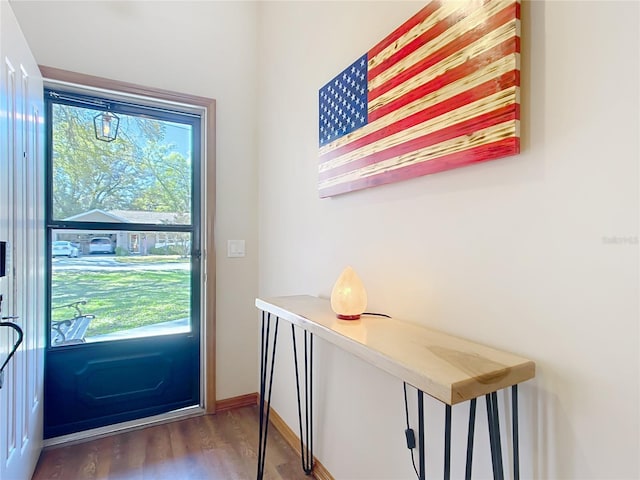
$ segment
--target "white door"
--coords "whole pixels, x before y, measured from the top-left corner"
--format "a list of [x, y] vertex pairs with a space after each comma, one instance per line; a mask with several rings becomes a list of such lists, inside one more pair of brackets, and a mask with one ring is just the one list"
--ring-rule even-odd
[[[42, 446], [43, 402], [44, 291], [44, 243], [43, 204], [44, 200], [43, 109], [43, 86], [39, 70], [7, 0], [0, 0], [0, 241], [7, 241], [7, 263], [6, 276], [0, 278], [0, 294], [3, 298], [0, 317], [12, 316], [24, 332], [24, 342], [5, 368], [3, 385], [0, 391], [0, 480], [29, 480], [33, 472]], [[11, 328], [0, 327], [0, 365], [2, 365], [16, 338]]]

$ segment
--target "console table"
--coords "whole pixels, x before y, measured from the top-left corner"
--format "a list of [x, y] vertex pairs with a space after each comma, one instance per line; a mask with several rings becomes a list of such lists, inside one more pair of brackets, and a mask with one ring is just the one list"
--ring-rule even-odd
[[[405, 403], [407, 383], [416, 388], [418, 397], [418, 435], [417, 444], [419, 459], [418, 475], [421, 480], [426, 479], [424, 424], [424, 393], [438, 400], [445, 405], [444, 459], [444, 478], [450, 479], [451, 423], [451, 406], [468, 400], [470, 404], [465, 477], [471, 480], [476, 406], [477, 398], [484, 396], [487, 408], [487, 418], [494, 479], [499, 480], [504, 478], [499, 420], [497, 391], [511, 386], [514, 478], [519, 479], [518, 417], [517, 384], [535, 377], [535, 364], [531, 360], [419, 325], [391, 318], [364, 315], [360, 320], [338, 320], [331, 309], [329, 300], [308, 296], [290, 296], [261, 299], [256, 299], [256, 307], [262, 311], [261, 321], [260, 418], [257, 479], [263, 479], [271, 396], [279, 320], [283, 320], [291, 324], [294, 354], [302, 464], [305, 473], [310, 474], [313, 468], [312, 402], [313, 390], [313, 337], [317, 336], [328, 342], [401, 379], [405, 384]], [[304, 368], [299, 372], [295, 326], [303, 330]], [[408, 448], [416, 447], [413, 430], [407, 428]]]

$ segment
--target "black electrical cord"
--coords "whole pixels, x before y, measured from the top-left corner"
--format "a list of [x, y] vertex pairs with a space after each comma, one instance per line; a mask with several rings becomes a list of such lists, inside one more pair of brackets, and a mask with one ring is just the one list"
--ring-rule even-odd
[[388, 318], [392, 318], [391, 316], [386, 314], [373, 312], [365, 312], [360, 315], [380, 316]]
[[415, 447], [415, 435], [414, 431], [410, 428], [409, 419], [408, 405], [407, 392], [407, 386], [406, 382], [403, 382], [404, 394], [405, 409], [406, 423], [407, 429], [405, 430], [405, 434], [407, 437], [407, 445], [410, 450], [413, 467], [416, 474], [417, 478], [420, 478], [420, 475], [416, 466], [415, 461], [414, 451]]

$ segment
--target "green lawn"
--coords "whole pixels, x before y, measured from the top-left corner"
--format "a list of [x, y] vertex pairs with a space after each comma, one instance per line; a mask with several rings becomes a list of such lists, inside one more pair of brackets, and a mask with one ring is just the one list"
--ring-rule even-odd
[[[54, 271], [52, 281], [52, 308], [85, 299], [88, 303], [82, 306], [83, 313], [95, 314], [96, 318], [92, 321], [86, 336], [92, 336], [189, 317], [190, 313], [190, 272], [186, 270], [123, 270], [115, 269], [111, 271]], [[53, 308], [53, 320], [62, 320], [71, 317], [73, 312], [67, 308]]]
[[138, 264], [142, 263], [146, 264], [157, 263], [190, 263], [190, 257], [184, 257], [177, 255], [147, 255], [145, 256], [117, 256], [114, 258], [116, 262], [120, 263], [129, 264]]

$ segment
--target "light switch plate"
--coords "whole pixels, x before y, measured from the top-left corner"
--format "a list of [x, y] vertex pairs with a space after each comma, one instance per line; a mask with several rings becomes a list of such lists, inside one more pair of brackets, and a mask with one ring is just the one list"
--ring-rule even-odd
[[228, 240], [228, 246], [227, 257], [245, 257], [245, 240]]

